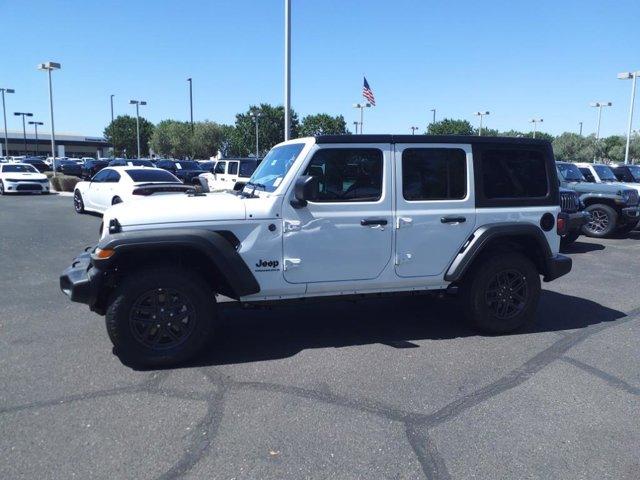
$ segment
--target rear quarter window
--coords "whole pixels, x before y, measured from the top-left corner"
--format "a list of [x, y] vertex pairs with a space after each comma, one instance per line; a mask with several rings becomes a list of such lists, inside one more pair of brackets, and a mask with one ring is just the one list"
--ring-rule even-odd
[[543, 145], [494, 145], [488, 144], [474, 147], [474, 164], [476, 168], [476, 184], [478, 188], [476, 204], [481, 207], [502, 206], [541, 206], [554, 205], [559, 202], [556, 172], [552, 156]]

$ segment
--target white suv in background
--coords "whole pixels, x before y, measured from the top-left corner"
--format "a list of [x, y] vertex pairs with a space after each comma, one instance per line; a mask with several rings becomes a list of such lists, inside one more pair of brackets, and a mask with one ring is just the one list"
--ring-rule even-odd
[[259, 164], [259, 160], [248, 158], [230, 158], [217, 161], [212, 173], [208, 172], [200, 175], [201, 183], [210, 191], [229, 191], [240, 190], [249, 180]]

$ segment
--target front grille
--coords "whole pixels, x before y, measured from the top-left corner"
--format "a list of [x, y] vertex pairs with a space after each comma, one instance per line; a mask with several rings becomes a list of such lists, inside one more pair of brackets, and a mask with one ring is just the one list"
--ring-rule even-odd
[[569, 213], [576, 213], [579, 209], [579, 201], [577, 193], [572, 191], [573, 192], [560, 192], [560, 201], [561, 211]]
[[630, 190], [629, 199], [629, 205], [633, 206], [637, 205], [639, 200], [639, 196], [638, 191], [634, 189], [635, 190]]
[[22, 183], [17, 185], [16, 190], [17, 191], [40, 191], [42, 190], [42, 186], [38, 184], [28, 183]]

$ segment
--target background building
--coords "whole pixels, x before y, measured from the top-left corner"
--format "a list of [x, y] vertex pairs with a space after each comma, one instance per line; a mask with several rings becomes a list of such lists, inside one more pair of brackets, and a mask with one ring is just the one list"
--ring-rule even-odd
[[[56, 133], [55, 138], [57, 152], [55, 156], [80, 157], [99, 157], [108, 156], [111, 148], [103, 137], [97, 137], [86, 136], [79, 134], [60, 134]], [[36, 144], [35, 135], [33, 131], [26, 134], [26, 152], [25, 149], [24, 137], [22, 131], [8, 131], [8, 153], [4, 153], [4, 132], [0, 132], [0, 156], [13, 155], [32, 155], [51, 156], [51, 134], [38, 132], [38, 140]]]

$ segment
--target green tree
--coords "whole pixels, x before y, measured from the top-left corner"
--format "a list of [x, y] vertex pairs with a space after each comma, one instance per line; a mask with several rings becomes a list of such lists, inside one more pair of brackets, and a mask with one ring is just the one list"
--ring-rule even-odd
[[151, 140], [151, 146], [155, 153], [165, 156], [169, 156], [177, 158], [183, 158], [192, 155], [193, 149], [193, 136], [190, 122], [186, 122], [171, 120], [164, 120], [157, 125]]
[[625, 153], [626, 143], [626, 137], [617, 135], [613, 135], [602, 139], [600, 139], [600, 152], [599, 160], [606, 162], [623, 162]]
[[553, 139], [553, 146], [555, 160], [577, 162], [589, 162], [593, 160], [593, 138], [586, 137], [570, 132], [566, 132]]
[[[137, 153], [136, 118], [126, 115], [122, 115], [114, 119], [104, 130], [104, 136], [108, 143], [114, 146], [114, 152], [116, 156], [122, 156], [135, 157]], [[149, 142], [154, 130], [154, 125], [141, 116], [139, 120], [140, 126], [140, 149], [141, 155], [146, 155], [149, 150]]]
[[[260, 106], [250, 106], [247, 112], [237, 114], [235, 124], [233, 135], [229, 145], [229, 155], [234, 156], [244, 156], [255, 155], [256, 136], [255, 133], [255, 121], [251, 114], [256, 112], [260, 115], [258, 120], [259, 132], [259, 156], [263, 156], [276, 144], [284, 141], [284, 106], [273, 106], [269, 104], [260, 104]], [[293, 110], [291, 113], [291, 138], [298, 137], [299, 124], [297, 115]]]
[[443, 120], [429, 124], [427, 131], [427, 135], [473, 135], [475, 131], [473, 127], [469, 121], [444, 118]]
[[347, 126], [344, 117], [340, 115], [334, 117], [327, 114], [317, 114], [313, 115], [309, 115], [304, 117], [300, 125], [299, 134], [302, 137], [320, 135], [339, 135], [348, 134]]
[[208, 158], [217, 154], [222, 147], [225, 139], [226, 132], [224, 126], [211, 121], [195, 122], [193, 136], [193, 154], [195, 158]]
[[[484, 128], [482, 130], [482, 136], [486, 136], [495, 137], [500, 136], [500, 132], [496, 129]], [[474, 132], [475, 135], [479, 135], [479, 129], [475, 129]]]

